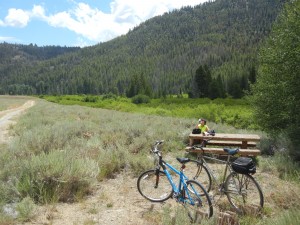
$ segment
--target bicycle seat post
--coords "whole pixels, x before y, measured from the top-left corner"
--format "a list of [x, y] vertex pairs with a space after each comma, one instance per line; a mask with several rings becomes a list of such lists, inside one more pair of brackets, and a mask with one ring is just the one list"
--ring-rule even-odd
[[186, 167], [184, 163], [183, 162], [182, 165], [180, 169], [182, 172]]

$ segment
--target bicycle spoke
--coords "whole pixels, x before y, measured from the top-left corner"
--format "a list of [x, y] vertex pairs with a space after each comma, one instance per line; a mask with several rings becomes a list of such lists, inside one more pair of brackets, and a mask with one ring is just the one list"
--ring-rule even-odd
[[143, 196], [147, 199], [154, 202], [160, 202], [164, 201], [168, 199], [172, 196], [173, 191], [168, 179], [166, 175], [163, 171], [159, 171], [158, 176], [156, 170], [150, 170], [145, 172], [138, 178], [137, 184], [138, 190], [142, 196]]
[[208, 193], [211, 189], [211, 177], [206, 167], [202, 166], [204, 165], [194, 160], [189, 161], [191, 162], [186, 163], [186, 167], [184, 171], [184, 174], [189, 178], [187, 179], [192, 179], [198, 181], [205, 189]]
[[262, 192], [259, 186], [255, 180], [250, 175], [244, 174], [231, 173], [228, 177], [226, 181], [225, 188], [226, 194], [231, 205], [235, 208], [237, 212], [242, 214], [249, 213], [255, 213], [259, 211], [263, 206], [263, 197]]
[[212, 204], [208, 195], [204, 188], [198, 183], [196, 181], [190, 180], [187, 183], [187, 188], [185, 191], [185, 196], [183, 196], [184, 200], [183, 202], [185, 207], [192, 222], [198, 222], [202, 220], [204, 218], [208, 218], [212, 216], [213, 212]]

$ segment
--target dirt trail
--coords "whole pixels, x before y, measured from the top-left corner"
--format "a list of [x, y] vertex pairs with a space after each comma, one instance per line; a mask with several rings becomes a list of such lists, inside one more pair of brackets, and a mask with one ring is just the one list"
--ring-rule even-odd
[[10, 139], [9, 135], [8, 134], [9, 126], [17, 122], [14, 120], [23, 112], [27, 109], [31, 107], [35, 104], [35, 101], [31, 100], [30, 100], [26, 102], [21, 106], [16, 108], [14, 108], [2, 111], [0, 111], [0, 144], [3, 143], [7, 143]]

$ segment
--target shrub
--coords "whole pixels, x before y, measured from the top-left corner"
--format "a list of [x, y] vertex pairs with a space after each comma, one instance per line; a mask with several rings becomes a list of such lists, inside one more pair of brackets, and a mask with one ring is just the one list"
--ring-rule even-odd
[[107, 151], [103, 151], [101, 155], [98, 160], [100, 170], [97, 176], [98, 180], [102, 180], [105, 178], [113, 178], [116, 174], [120, 172], [122, 168], [125, 168], [127, 163], [127, 158], [128, 158], [126, 150], [119, 149], [114, 146], [110, 146]]
[[106, 94], [102, 96], [102, 100], [110, 99], [115, 100], [119, 97], [118, 96], [112, 93], [107, 93], [109, 94]]
[[90, 96], [86, 96], [81, 100], [84, 102], [97, 102], [98, 100], [98, 96], [92, 96], [88, 95]]
[[139, 95], [134, 96], [132, 99], [132, 103], [136, 104], [149, 103], [150, 103], [150, 97], [147, 97], [149, 96], [139, 94]]
[[35, 216], [35, 212], [36, 206], [30, 197], [25, 197], [22, 201], [17, 204], [16, 209], [18, 213], [18, 220], [22, 222], [24, 222], [28, 221]]
[[24, 197], [29, 196], [36, 202], [44, 203], [60, 201], [73, 201], [79, 199], [84, 195], [89, 193], [93, 187], [97, 175], [99, 170], [98, 164], [94, 160], [79, 158], [75, 158], [66, 152], [60, 151], [53, 151], [48, 154], [41, 154], [24, 161], [20, 167], [18, 183], [16, 184], [18, 192]]

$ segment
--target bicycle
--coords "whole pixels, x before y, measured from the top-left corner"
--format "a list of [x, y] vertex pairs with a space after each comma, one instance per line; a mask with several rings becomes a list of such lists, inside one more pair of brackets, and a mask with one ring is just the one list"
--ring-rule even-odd
[[[152, 150], [153, 155], [155, 156], [156, 162], [156, 168], [143, 172], [139, 177], [137, 181], [137, 187], [139, 192], [143, 197], [152, 202], [164, 202], [170, 198], [174, 198], [178, 203], [180, 203], [187, 209], [189, 218], [190, 218], [191, 222], [196, 222], [203, 218], [210, 218], [213, 214], [213, 209], [211, 201], [204, 187], [198, 182], [194, 180], [189, 180], [184, 173], [185, 165], [191, 159], [187, 158], [177, 158], [178, 162], [180, 162], [181, 166], [180, 170], [175, 169], [175, 168], [165, 161], [163, 160], [161, 152], [157, 147], [162, 144], [163, 140], [160, 141], [156, 141]], [[179, 176], [179, 183], [177, 187], [175, 183], [172, 176], [168, 170], [172, 171]]]
[[[203, 148], [209, 140], [205, 140], [199, 145], [195, 145], [191, 147], [194, 149], [199, 150], [196, 160], [190, 159], [188, 163], [189, 171], [185, 171], [188, 176], [195, 180], [199, 181], [205, 188], [209, 194], [213, 188], [216, 190], [216, 194], [212, 196], [221, 195], [225, 194], [230, 204], [233, 208], [238, 214], [247, 214], [247, 212], [259, 212], [263, 208], [264, 202], [264, 198], [262, 190], [258, 183], [251, 174], [254, 174], [256, 170], [255, 165], [252, 169], [254, 170], [244, 171], [237, 171], [235, 167], [235, 162], [232, 162], [231, 158], [238, 154], [239, 148], [234, 149], [226, 148], [223, 149], [228, 155], [226, 160], [219, 159], [212, 156], [205, 155]], [[213, 170], [209, 166], [206, 160], [211, 160], [218, 163], [225, 164], [225, 168], [223, 176], [219, 182]], [[239, 159], [249, 159], [251, 158], [241, 157]], [[213, 187], [212, 179], [216, 185]]]

